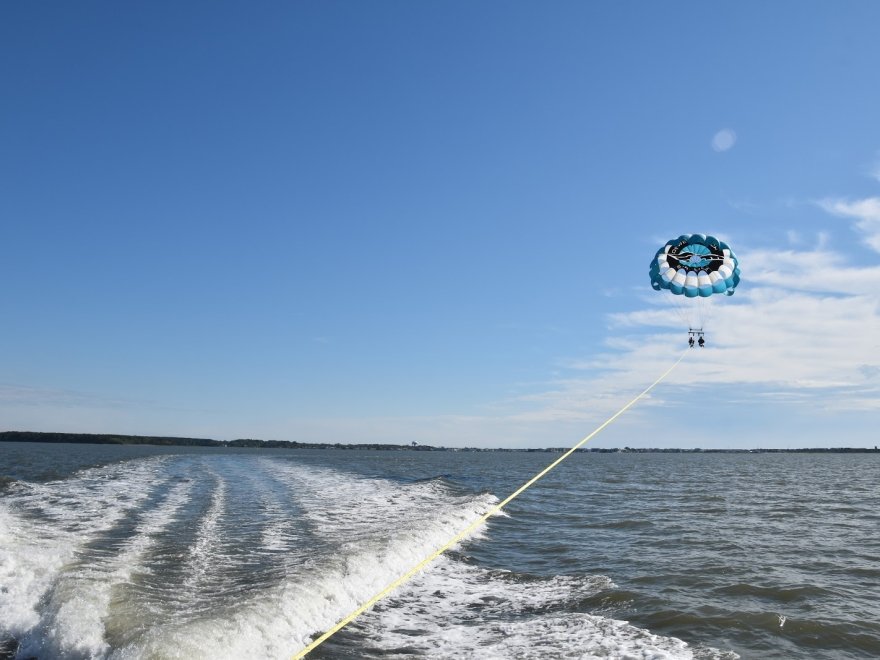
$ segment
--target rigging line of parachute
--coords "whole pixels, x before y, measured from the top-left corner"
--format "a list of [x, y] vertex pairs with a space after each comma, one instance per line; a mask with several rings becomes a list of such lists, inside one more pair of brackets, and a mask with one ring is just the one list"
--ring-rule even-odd
[[708, 304], [713, 296], [732, 296], [739, 282], [741, 274], [738, 261], [730, 246], [715, 237], [701, 234], [685, 234], [670, 240], [656, 252], [649, 269], [652, 288], [672, 297], [681, 316], [688, 321], [689, 344], [693, 346], [695, 336], [699, 337], [700, 347], [704, 345], [704, 323], [709, 311]]

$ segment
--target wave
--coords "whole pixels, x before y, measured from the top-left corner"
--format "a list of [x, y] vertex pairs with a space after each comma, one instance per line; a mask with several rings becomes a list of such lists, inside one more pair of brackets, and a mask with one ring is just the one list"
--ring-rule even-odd
[[[443, 477], [406, 483], [301, 464], [287, 458], [231, 455], [167, 455], [83, 470], [64, 480], [37, 484], [17, 482], [0, 500], [0, 641], [18, 657], [118, 658], [288, 657], [491, 509], [498, 501], [493, 495], [468, 493]], [[506, 657], [615, 657], [694, 658], [686, 643], [584, 611], [614, 585], [605, 576], [537, 576], [487, 569], [454, 552], [444, 557], [327, 643], [330, 652], [344, 656]], [[466, 543], [487, 533], [480, 527]]]
[[[34, 484], [19, 482], [14, 490], [0, 501], [0, 556], [0, 582], [5, 586], [0, 592], [0, 632], [26, 638], [31, 631], [47, 629], [48, 619], [53, 618], [52, 591], [63, 577], [80, 566], [77, 557], [84, 553], [89, 543], [105, 534], [142, 502], [150, 491], [161, 459], [152, 459], [124, 469], [117, 465], [107, 468], [88, 470], [69, 481]], [[64, 636], [65, 627], [61, 625], [60, 634]], [[42, 604], [48, 598], [48, 608]]]
[[431, 571], [419, 577], [406, 591], [380, 606], [356, 625], [371, 643], [359, 649], [360, 657], [507, 658], [553, 657], [558, 658], [610, 658], [647, 657], [660, 659], [693, 658], [693, 653], [686, 643], [676, 638], [656, 635], [622, 621], [575, 610], [582, 603], [616, 586], [605, 576], [532, 576], [493, 570], [447, 559]]
[[767, 586], [744, 583], [738, 583], [731, 585], [716, 588], [714, 593], [737, 596], [750, 596], [784, 603], [788, 603], [826, 596], [837, 596], [833, 592], [823, 588], [808, 584], [789, 586]]

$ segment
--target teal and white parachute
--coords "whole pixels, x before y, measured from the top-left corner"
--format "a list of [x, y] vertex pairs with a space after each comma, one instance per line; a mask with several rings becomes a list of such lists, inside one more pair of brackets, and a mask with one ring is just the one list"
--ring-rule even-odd
[[[698, 234], [685, 234], [669, 241], [657, 251], [651, 263], [650, 272], [652, 289], [674, 296], [677, 309], [689, 328], [702, 330], [707, 317], [711, 298], [719, 295], [732, 296], [740, 280], [740, 268], [735, 254], [727, 244], [713, 236]], [[692, 298], [697, 300], [685, 301]]]
[[656, 290], [666, 289], [676, 295], [683, 295], [689, 298], [696, 297], [708, 297], [715, 294], [732, 295], [740, 280], [740, 270], [736, 256], [727, 244], [714, 237], [700, 234], [690, 234], [668, 241], [665, 246], [658, 250], [651, 265], [650, 271], [652, 287]]

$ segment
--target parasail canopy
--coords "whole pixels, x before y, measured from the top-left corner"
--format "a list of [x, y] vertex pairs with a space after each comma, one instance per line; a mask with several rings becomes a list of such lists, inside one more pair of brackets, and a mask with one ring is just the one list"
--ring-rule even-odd
[[659, 249], [651, 263], [650, 274], [652, 287], [657, 291], [666, 290], [676, 295], [682, 295], [688, 298], [700, 297], [705, 298], [719, 294], [732, 295], [740, 280], [740, 270], [736, 256], [727, 244], [713, 236], [698, 234], [685, 234], [667, 242], [665, 246]]

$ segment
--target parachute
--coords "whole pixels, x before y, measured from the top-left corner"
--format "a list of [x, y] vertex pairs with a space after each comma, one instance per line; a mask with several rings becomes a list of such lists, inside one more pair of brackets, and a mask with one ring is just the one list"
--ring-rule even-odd
[[715, 237], [701, 234], [685, 234], [668, 241], [655, 255], [650, 267], [651, 287], [670, 297], [682, 320], [688, 324], [689, 335], [703, 334], [703, 327], [709, 314], [713, 296], [732, 296], [740, 280], [740, 270], [737, 258], [728, 245]]

